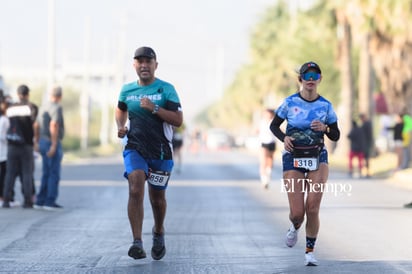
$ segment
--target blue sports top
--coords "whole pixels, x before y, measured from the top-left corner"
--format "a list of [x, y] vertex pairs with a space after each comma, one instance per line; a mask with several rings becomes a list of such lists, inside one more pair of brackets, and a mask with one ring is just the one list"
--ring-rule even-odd
[[147, 86], [140, 86], [137, 81], [130, 83], [124, 85], [120, 93], [118, 105], [121, 110], [127, 110], [130, 122], [130, 127], [128, 131], [126, 149], [136, 149], [144, 158], [156, 160], [156, 159], [167, 160], [172, 159], [172, 147], [171, 143], [173, 132], [172, 125], [165, 122], [159, 117], [147, 110], [140, 107], [140, 99], [147, 97], [154, 103], [167, 110], [174, 111], [181, 111], [181, 106], [179, 98], [175, 89], [171, 84], [156, 78], [154, 82]]
[[324, 133], [319, 131], [313, 131], [310, 127], [311, 122], [315, 120], [319, 120], [324, 124], [329, 125], [337, 122], [337, 116], [330, 102], [320, 95], [315, 101], [308, 101], [302, 98], [299, 93], [296, 93], [288, 97], [287, 97], [276, 111], [277, 116], [283, 119], [287, 120], [286, 135], [295, 138], [294, 145], [306, 145], [323, 144], [323, 137]]

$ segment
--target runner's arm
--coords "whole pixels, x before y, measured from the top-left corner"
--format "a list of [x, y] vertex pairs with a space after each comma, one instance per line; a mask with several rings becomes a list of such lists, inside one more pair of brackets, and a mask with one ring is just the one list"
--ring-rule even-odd
[[328, 138], [333, 141], [338, 141], [340, 137], [340, 130], [339, 130], [337, 122], [336, 122], [326, 126], [329, 128], [325, 133]]
[[280, 140], [283, 142], [284, 142], [284, 138], [286, 137], [286, 134], [282, 132], [281, 128], [280, 130], [280, 125], [282, 124], [285, 119], [280, 118], [277, 114], [276, 114], [270, 125], [270, 129], [275, 136]]
[[126, 134], [127, 132], [126, 123], [128, 118], [127, 105], [124, 103], [119, 101], [118, 104], [118, 105], [115, 111], [115, 118], [118, 131], [118, 136], [119, 138], [123, 138]]
[[157, 116], [167, 123], [172, 125], [176, 127], [180, 127], [182, 125], [183, 121], [183, 115], [182, 111], [179, 110], [175, 111], [168, 110], [164, 108], [160, 107], [156, 113]]

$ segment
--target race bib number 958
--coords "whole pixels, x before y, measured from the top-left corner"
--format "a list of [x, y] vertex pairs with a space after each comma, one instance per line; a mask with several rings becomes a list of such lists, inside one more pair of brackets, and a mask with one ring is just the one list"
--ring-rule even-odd
[[149, 183], [156, 186], [166, 186], [170, 177], [170, 173], [169, 172], [159, 171], [153, 171], [151, 172], [150, 172], [147, 180], [148, 182]]

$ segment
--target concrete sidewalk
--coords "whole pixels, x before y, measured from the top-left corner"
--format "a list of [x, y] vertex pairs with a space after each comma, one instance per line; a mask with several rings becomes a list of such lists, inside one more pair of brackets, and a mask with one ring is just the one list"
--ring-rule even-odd
[[[394, 172], [392, 176], [386, 179], [386, 181], [390, 184], [407, 189], [412, 190], [412, 168], [408, 168], [408, 169], [401, 170], [396, 172]], [[412, 202], [412, 198], [411, 196], [411, 200]]]

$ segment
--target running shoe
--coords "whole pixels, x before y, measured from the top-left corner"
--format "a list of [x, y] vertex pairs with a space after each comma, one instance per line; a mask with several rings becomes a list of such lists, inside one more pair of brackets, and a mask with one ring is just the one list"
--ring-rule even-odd
[[317, 266], [318, 264], [318, 262], [315, 257], [313, 252], [307, 252], [309, 253], [305, 253], [305, 265], [308, 266]]
[[164, 234], [159, 234], [155, 232], [154, 231], [154, 227], [152, 230], [153, 241], [153, 245], [151, 251], [151, 255], [154, 260], [159, 260], [163, 258], [166, 252], [164, 237]]
[[19, 207], [21, 204], [19, 201], [10, 201], [10, 207]]
[[30, 202], [26, 203], [24, 203], [23, 206], [23, 208], [28, 209], [29, 209], [33, 208], [33, 204]]
[[33, 206], [34, 209], [38, 209], [39, 210], [44, 208], [44, 206], [43, 205], [35, 204]]
[[54, 205], [44, 205], [43, 208], [44, 210], [51, 211], [58, 211], [63, 209], [63, 206], [56, 204], [52, 204]]
[[288, 231], [286, 235], [286, 239], [285, 242], [288, 247], [292, 247], [296, 244], [298, 237], [298, 230], [296, 230], [292, 224]]
[[405, 208], [412, 208], [412, 202], [409, 203], [404, 205]]
[[134, 240], [134, 241], [131, 247], [129, 248], [128, 255], [129, 256], [135, 259], [141, 259], [146, 258], [146, 253], [143, 248], [143, 244], [141, 240]]

